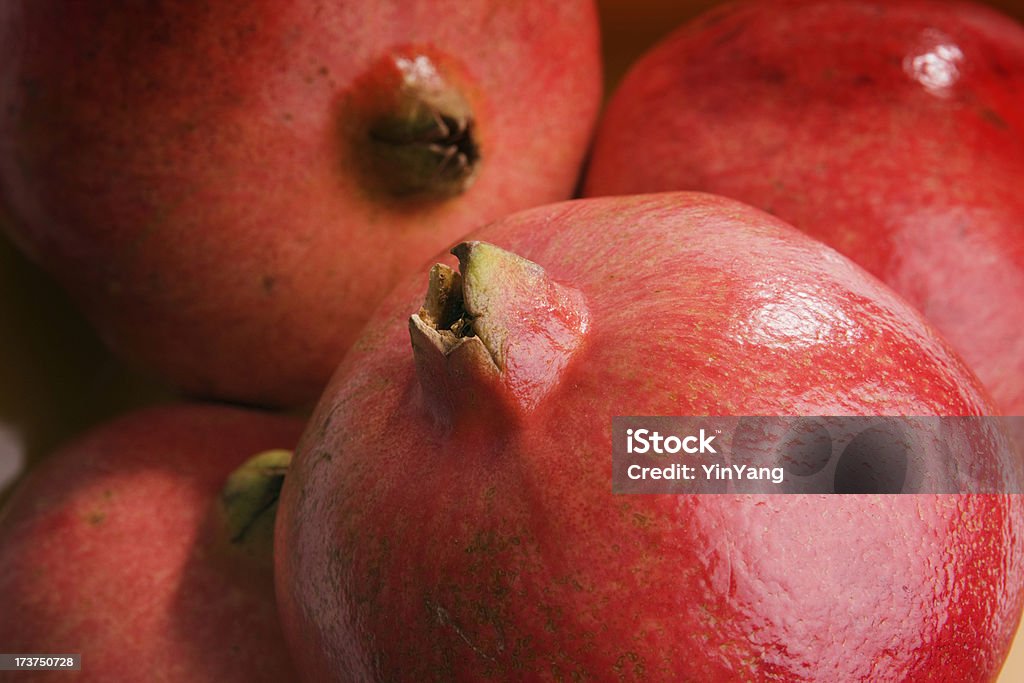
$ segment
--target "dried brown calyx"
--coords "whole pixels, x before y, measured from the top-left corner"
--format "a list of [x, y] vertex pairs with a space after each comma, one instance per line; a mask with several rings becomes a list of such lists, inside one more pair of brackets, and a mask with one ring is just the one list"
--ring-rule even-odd
[[370, 188], [396, 198], [428, 200], [441, 200], [460, 195], [471, 185], [479, 169], [481, 155], [476, 136], [476, 123], [469, 104], [440, 60], [422, 51], [409, 49], [385, 56], [353, 87], [351, 103], [355, 122], [349, 134], [355, 152], [354, 157]]
[[440, 263], [431, 269], [428, 291], [420, 311], [410, 318], [410, 332], [420, 383], [429, 408], [441, 421], [451, 423], [463, 406], [499, 409], [514, 416], [534, 409], [559, 382], [567, 365], [580, 347], [589, 327], [589, 314], [581, 291], [552, 280], [540, 265], [486, 242], [465, 242], [452, 249], [460, 262], [460, 273]]

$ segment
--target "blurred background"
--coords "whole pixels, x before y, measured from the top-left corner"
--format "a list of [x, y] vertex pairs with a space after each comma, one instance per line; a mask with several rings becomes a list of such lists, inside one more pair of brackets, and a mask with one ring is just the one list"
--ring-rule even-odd
[[[170, 399], [174, 394], [152, 378], [115, 360], [62, 292], [21, 255], [0, 231], [0, 505], [8, 493], [13, 482], [33, 463], [62, 442], [86, 428], [130, 408]], [[714, 0], [598, 0], [603, 35], [607, 93], [611, 92], [638, 56], [688, 19], [719, 3]], [[1000, 680], [1006, 683], [1024, 681], [1024, 638], [1020, 634]], [[987, 0], [990, 4], [1024, 21], [1024, 0]]]

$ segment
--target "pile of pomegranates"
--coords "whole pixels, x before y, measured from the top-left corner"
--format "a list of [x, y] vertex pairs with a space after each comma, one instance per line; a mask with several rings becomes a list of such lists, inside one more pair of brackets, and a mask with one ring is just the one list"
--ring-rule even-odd
[[[1024, 209], [1024, 27], [993, 7], [960, 0], [744, 0], [680, 3], [689, 19], [676, 29], [656, 1], [582, 0], [244, 3], [12, 0], [0, 6], [0, 227], [26, 260], [65, 291], [67, 309], [39, 304], [40, 316], [82, 317], [111, 352], [82, 397], [51, 388], [52, 405], [77, 401], [89, 417], [32, 437], [5, 408], [31, 396], [14, 381], [0, 399], [0, 480], [25, 469], [0, 500], [0, 680], [293, 681], [1012, 681], [1024, 676], [1024, 649], [1013, 647], [1024, 606]], [[0, 346], [0, 369], [15, 377], [47, 377], [9, 343]], [[622, 486], [620, 459], [639, 443], [638, 483]], [[0, 309], [34, 307], [15, 276]], [[121, 373], [143, 389], [114, 400]], [[693, 425], [668, 440], [649, 425]], [[56, 355], [73, 355], [77, 338], [55, 341]]]

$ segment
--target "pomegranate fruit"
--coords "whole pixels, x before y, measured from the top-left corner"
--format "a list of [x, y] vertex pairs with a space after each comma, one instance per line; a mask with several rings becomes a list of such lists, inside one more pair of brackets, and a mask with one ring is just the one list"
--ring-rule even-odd
[[600, 195], [695, 189], [729, 196], [765, 209], [838, 249], [901, 293], [945, 336], [986, 385], [1005, 415], [1024, 415], [1024, 241], [1024, 79], [1024, 27], [991, 9], [966, 3], [925, 0], [786, 0], [772, 3], [738, 2], [717, 9], [680, 29], [637, 62], [612, 99], [600, 129], [585, 184], [585, 195]]
[[573, 193], [600, 103], [601, 79], [596, 14], [591, 0], [459, 3], [445, 0], [215, 3], [185, 0], [146, 5], [128, 1], [69, 4], [54, 0], [17, 0], [0, 5], [0, 202], [11, 215], [11, 237], [68, 289], [113, 348], [194, 394], [257, 404], [312, 403], [373, 308], [397, 278], [476, 226], [517, 209], [567, 198]]
[[[0, 518], [0, 648], [11, 654], [82, 654], [81, 680], [248, 681], [286, 681], [294, 677], [277, 618], [272, 579], [273, 508], [290, 452], [267, 449], [293, 448], [303, 424], [300, 420], [225, 407], [184, 405], [142, 410], [101, 426], [41, 462], [15, 492]], [[66, 671], [36, 672], [38, 679], [66, 680]], [[20, 681], [26, 673], [0, 671], [0, 679]]]
[[631, 415], [986, 415], [991, 409], [975, 378], [915, 311], [886, 287], [831, 249], [754, 208], [712, 195], [679, 193], [575, 201], [524, 211], [483, 228], [456, 249], [460, 272], [442, 263], [423, 273], [390, 294], [336, 373], [302, 438], [282, 492], [275, 536], [275, 571], [282, 624], [298, 668], [308, 680], [802, 680], [987, 680], [996, 676], [1018, 622], [1024, 586], [1024, 507], [1020, 495], [613, 495], [611, 419]]

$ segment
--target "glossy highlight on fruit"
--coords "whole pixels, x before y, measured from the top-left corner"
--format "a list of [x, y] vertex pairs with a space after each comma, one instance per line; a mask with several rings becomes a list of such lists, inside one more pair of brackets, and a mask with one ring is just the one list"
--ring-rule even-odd
[[[581, 200], [521, 212], [477, 231], [448, 259], [395, 289], [337, 372], [304, 434], [282, 491], [275, 540], [277, 590], [283, 627], [301, 673], [311, 680], [633, 679], [723, 681], [744, 680], [988, 680], [995, 676], [1008, 650], [1024, 597], [1024, 503], [1019, 495], [613, 495], [611, 491], [611, 421], [624, 415], [986, 415], [992, 410], [975, 377], [907, 303], [843, 257], [765, 213], [721, 197], [683, 193]], [[516, 355], [547, 361], [512, 367]]]

